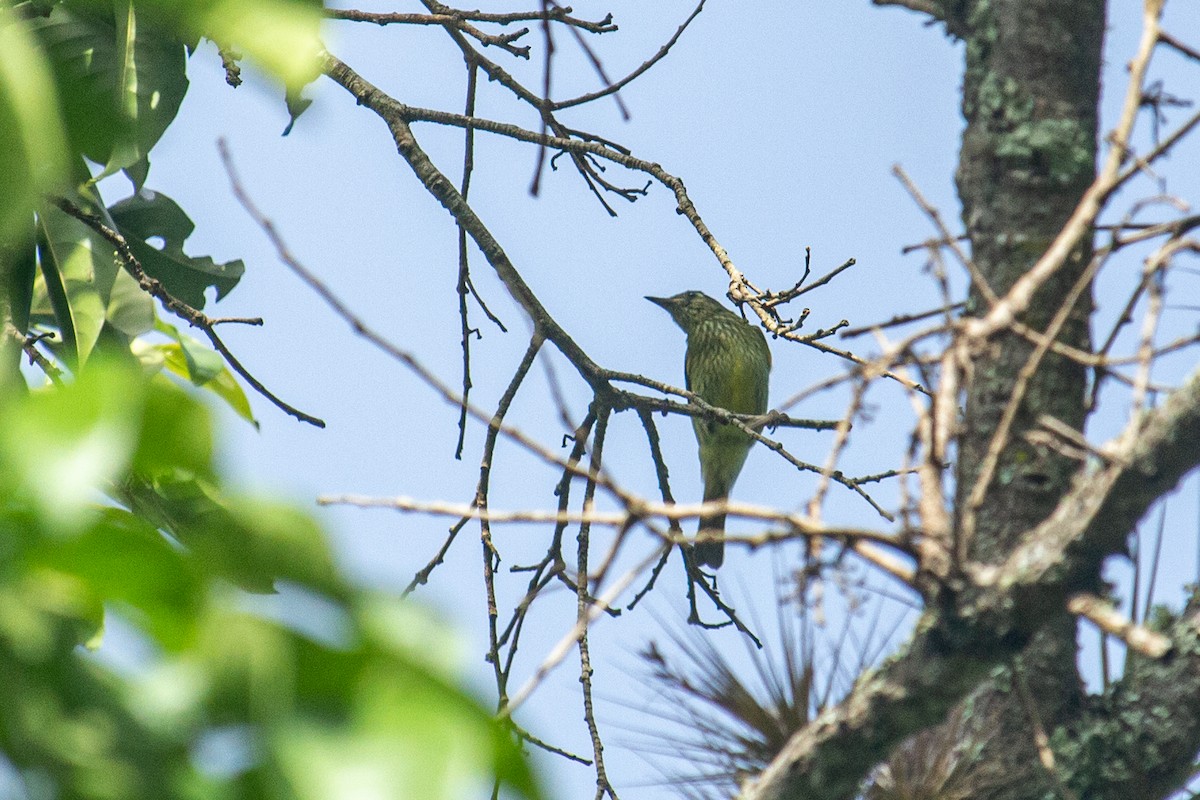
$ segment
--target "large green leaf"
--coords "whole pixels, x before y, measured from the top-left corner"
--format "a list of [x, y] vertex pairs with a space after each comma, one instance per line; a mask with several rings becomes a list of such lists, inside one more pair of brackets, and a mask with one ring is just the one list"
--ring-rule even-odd
[[101, 509], [94, 523], [78, 536], [42, 542], [28, 554], [30, 564], [43, 569], [51, 569], [76, 579], [101, 601], [121, 603], [154, 638], [170, 649], [178, 649], [191, 643], [195, 632], [196, 616], [204, 600], [203, 575], [185, 553], [174, 547], [150, 524], [122, 508]]
[[[17, 334], [25, 334], [28, 329], [34, 279], [37, 269], [35, 251], [36, 233], [33, 216], [29, 216], [25, 221], [23, 236], [14, 228], [11, 237], [6, 240], [0, 239], [0, 319], [10, 320]], [[0, 338], [0, 396], [15, 392], [19, 393], [26, 390], [27, 385], [21, 370], [21, 362], [23, 358], [22, 341], [19, 336], [6, 335]]]
[[[0, 583], [0, 675], [0, 750], [6, 765], [5, 796], [73, 798], [80, 800], [118, 800], [122, 798], [180, 798], [176, 788], [180, 768], [187, 764], [189, 741], [153, 734], [130, 714], [122, 680], [79, 652], [78, 642], [91, 626], [92, 599], [86, 585], [61, 572], [26, 564], [8, 564], [9, 572]], [[0, 524], [0, 541], [8, 545], [15, 537]], [[37, 532], [26, 528], [17, 535], [31, 539]]]
[[[40, 280], [36, 282], [33, 309], [35, 321], [56, 326], [62, 337], [60, 345], [68, 362], [83, 365], [96, 345], [105, 324], [112, 289], [120, 268], [114, 247], [91, 227], [48, 202], [44, 202], [38, 211], [38, 247], [41, 269]], [[107, 215], [93, 187], [86, 187], [73, 197], [75, 203], [94, 213]], [[53, 316], [46, 318], [47, 305]], [[78, 168], [87, 174], [81, 163]]]
[[55, 188], [65, 176], [67, 146], [57, 100], [57, 91], [50, 67], [26, 24], [19, 21], [7, 4], [0, 4], [0, 173], [4, 187], [0, 194], [0, 242], [22, 235], [42, 194]]
[[182, 470], [207, 480], [213, 479], [214, 475], [212, 464], [214, 448], [209, 410], [182, 389], [167, 379], [151, 380], [144, 407], [143, 428], [154, 433], [141, 438], [131, 466], [136, 474], [151, 476], [175, 470]]
[[[184, 243], [194, 230], [194, 224], [177, 203], [164, 194], [144, 190], [113, 205], [109, 211], [115, 223], [129, 242], [130, 248], [148, 274], [162, 282], [169, 293], [196, 308], [203, 308], [206, 301], [205, 289], [215, 287], [218, 301], [235, 286], [244, 272], [244, 264], [240, 259], [221, 264], [208, 257], [193, 257], [184, 253]], [[153, 238], [161, 238], [163, 245], [160, 250], [147, 242]]]
[[[184, 43], [160, 25], [152, 25], [131, 0], [116, 0], [111, 5], [77, 0], [56, 5], [50, 15], [30, 22], [49, 57], [60, 88], [69, 134], [75, 149], [106, 168], [98, 178], [143, 163], [151, 149], [174, 118], [188, 87], [185, 67], [186, 51]], [[144, 170], [132, 169], [131, 176], [144, 176]]]
[[131, 340], [155, 328], [157, 317], [153, 298], [138, 283], [127, 270], [121, 269], [117, 274], [111, 289], [106, 310], [106, 320], [111, 327]]
[[33, 284], [37, 271], [36, 248], [36, 229], [33, 214], [28, 214], [24, 220], [23, 230], [19, 231], [14, 228], [10, 238], [0, 242], [0, 294], [0, 306], [19, 332], [28, 331], [33, 294]]
[[[236, 414], [257, 427], [258, 423], [244, 391], [234, 375], [224, 364], [219, 355], [192, 339], [186, 349], [180, 342], [148, 342], [140, 338], [132, 344], [132, 350], [143, 366], [150, 370], [164, 369], [184, 380], [191, 382], [214, 394], [228, 405]], [[201, 360], [195, 357], [202, 354], [206, 356], [205, 360], [215, 357], [219, 361], [220, 368], [213, 377], [197, 382], [195, 364]]]
[[[56, 328], [61, 337], [48, 343], [72, 364], [83, 364], [106, 332], [127, 342], [152, 329], [156, 320], [154, 301], [128, 272], [120, 268], [110, 244], [86, 225], [52, 206], [46, 206], [38, 216], [38, 246], [41, 268], [32, 279], [24, 283], [14, 281], [16, 292], [24, 291], [32, 302], [25, 305], [24, 325], [32, 321], [43, 327]], [[28, 259], [33, 262], [34, 248], [28, 248]]]
[[274, 591], [274, 564], [259, 558], [246, 558], [248, 532], [221, 495], [218, 487], [188, 470], [168, 470], [154, 475], [130, 474], [114, 491], [115, 498], [135, 514], [169, 535], [186, 549], [204, 572], [227, 579], [239, 587], [255, 593], [270, 593]]
[[[444, 668], [431, 668], [429, 654], [447, 648], [446, 636], [435, 633], [410, 649], [396, 646], [393, 637], [382, 636], [371, 618], [381, 614], [390, 623], [415, 623], [423, 631], [446, 629], [418, 608], [406, 607], [394, 599], [361, 597], [343, 617], [343, 638], [333, 647], [298, 635], [281, 636], [256, 619], [233, 616], [221, 620], [220, 635], [210, 634], [205, 650], [212, 667], [214, 694], [228, 716], [260, 723], [265, 734], [263, 775], [278, 774], [291, 797], [301, 800], [389, 800], [394, 797], [439, 800], [475, 796], [496, 780], [520, 797], [537, 798], [540, 792], [511, 735], [477, 701], [462, 690]], [[270, 693], [288, 698], [287, 712], [281, 713], [281, 702], [263, 702]], [[254, 649], [240, 643], [253, 640]]]

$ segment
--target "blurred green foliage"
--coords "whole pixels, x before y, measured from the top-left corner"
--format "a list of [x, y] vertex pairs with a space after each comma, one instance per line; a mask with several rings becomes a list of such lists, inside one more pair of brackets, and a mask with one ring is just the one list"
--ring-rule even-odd
[[[208, 411], [184, 390], [161, 376], [146, 378], [139, 367], [97, 355], [73, 382], [12, 397], [0, 404], [0, 679], [0, 748], [29, 798], [422, 798], [458, 798], [485, 791], [497, 780], [521, 797], [538, 797], [535, 783], [514, 740], [480, 703], [461, 690], [446, 663], [451, 644], [440, 626], [419, 609], [350, 586], [339, 574], [322, 533], [308, 515], [276, 503], [224, 495], [213, 461]], [[120, 667], [90, 651], [102, 642], [104, 620], [115, 618], [141, 643], [131, 666]], [[277, 594], [252, 604], [237, 585]]]
[[[445, 627], [422, 610], [352, 586], [339, 574], [324, 534], [306, 512], [265, 499], [230, 496], [214, 463], [211, 419], [189, 388], [201, 386], [253, 422], [247, 398], [218, 353], [158, 317], [158, 308], [100, 233], [50, 200], [64, 197], [125, 238], [144, 270], [196, 310], [234, 289], [245, 267], [240, 260], [222, 264], [184, 252], [194, 223], [172, 199], [146, 188], [152, 149], [173, 121], [187, 91], [186, 58], [202, 36], [251, 57], [293, 95], [317, 74], [321, 3], [307, 0], [0, 0], [0, 470], [0, 795], [28, 798], [223, 798], [429, 799], [480, 795], [498, 784], [511, 796], [539, 798], [536, 783], [513, 737], [456, 679]], [[49, 384], [31, 390], [20, 365], [23, 347], [37, 339]], [[96, 182], [119, 171], [129, 177], [134, 194], [107, 205]]]
[[[42, 343], [67, 370], [82, 367], [102, 342], [128, 349], [151, 368], [161, 369], [213, 392], [247, 420], [253, 418], [241, 388], [213, 350], [161, 323], [154, 303], [116, 257], [113, 244], [91, 226], [60, 209], [47, 198], [65, 198], [123, 237], [147, 275], [160, 281], [167, 292], [198, 310], [230, 293], [245, 271], [240, 259], [224, 263], [186, 252], [186, 241], [195, 227], [186, 211], [167, 196], [148, 189], [151, 151], [174, 121], [188, 90], [187, 58], [203, 37], [247, 57], [282, 84], [281, 99], [293, 97], [320, 72], [322, 3], [313, 0], [0, 0], [0, 278], [0, 322], [7, 332], [0, 340], [0, 390], [17, 384], [18, 334], [54, 333]], [[100, 196], [98, 181], [122, 172], [131, 182], [134, 194], [111, 205]]]

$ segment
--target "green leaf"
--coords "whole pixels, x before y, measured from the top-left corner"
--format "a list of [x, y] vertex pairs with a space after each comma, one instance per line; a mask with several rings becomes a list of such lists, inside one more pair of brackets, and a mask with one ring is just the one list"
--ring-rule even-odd
[[221, 355], [187, 334], [181, 332], [174, 326], [161, 322], [156, 326], [156, 330], [167, 334], [177, 343], [184, 360], [185, 376], [196, 385], [202, 385], [213, 379], [225, 368], [224, 361]]
[[[482, 776], [461, 768], [479, 767], [478, 754], [487, 742], [469, 729], [454, 731], [456, 736], [449, 738], [440, 718], [415, 719], [411, 717], [397, 721], [397, 735], [386, 732], [347, 731], [332, 725], [300, 721], [280, 730], [273, 743], [279, 759], [279, 766], [289, 789], [300, 800], [386, 800], [405, 797], [445, 800], [477, 794], [482, 787]], [[433, 726], [428, 730], [420, 730], [415, 727], [427, 723]], [[452, 767], [461, 770], [456, 774], [449, 772]], [[458, 747], [468, 752], [455, 752]]]
[[0, 194], [0, 242], [21, 235], [42, 195], [57, 188], [66, 175], [67, 140], [59, 113], [56, 88], [50, 66], [26, 24], [18, 19], [8, 5], [0, 5], [0, 143], [0, 173], [3, 177], [4, 190]]
[[424, 652], [414, 658], [406, 646], [395, 650], [391, 635], [381, 642], [375, 619], [423, 618], [417, 628], [428, 631], [437, 622], [412, 607], [401, 609], [398, 601], [378, 598], [358, 607], [368, 615], [359, 619], [361, 638], [357, 646], [334, 650], [302, 639], [295, 646], [297, 716], [272, 725], [271, 747], [279, 769], [292, 792], [301, 800], [339, 798], [359, 800], [412, 797], [436, 800], [473, 796], [497, 779], [522, 797], [539, 798], [539, 790], [513, 739], [477, 701], [446, 677], [446, 671], [431, 665], [444, 661], [444, 637], [435, 636], [423, 644]]
[[87, 590], [86, 584], [71, 576], [55, 570], [42, 568], [27, 561], [20, 564], [20, 571], [10, 580], [0, 585], [0, 607], [5, 613], [0, 626], [0, 639], [15, 640], [21, 659], [35, 663], [45, 663], [66, 649], [75, 647], [92, 639], [103, 624], [103, 608], [97, 598]]
[[213, 444], [210, 417], [205, 407], [168, 380], [150, 381], [143, 410], [142, 429], [149, 433], [141, 438], [132, 462], [133, 471], [143, 475], [153, 475], [174, 470], [182, 470], [208, 480], [212, 478]]
[[335, 566], [322, 534], [310, 517], [290, 507], [274, 503], [244, 499], [226, 499], [212, 482], [180, 468], [153, 474], [130, 475], [120, 487], [118, 498], [138, 515], [174, 537], [191, 552], [199, 565], [208, 573], [225, 577], [246, 590], [258, 593], [273, 593], [275, 579], [286, 580], [324, 592], [338, 593]]
[[248, 399], [241, 385], [230, 370], [224, 368], [219, 374], [204, 384], [202, 388], [211, 392], [221, 399], [239, 416], [251, 424], [257, 429], [260, 425], [254, 416]]
[[91, 517], [97, 493], [123, 473], [136, 453], [143, 402], [140, 379], [127, 367], [112, 361], [102, 368], [85, 370], [75, 383], [61, 388], [37, 391], [6, 409], [0, 432], [0, 464], [12, 469], [20, 483], [22, 496], [31, 498], [48, 525], [61, 528], [76, 526]]
[[311, 516], [291, 506], [267, 500], [240, 499], [233, 505], [232, 514], [239, 537], [240, 551], [235, 555], [249, 568], [326, 593], [339, 594], [337, 572], [331, 553], [320, 529]]
[[53, 570], [31, 569], [23, 572], [20, 579], [0, 583], [0, 661], [5, 673], [0, 685], [0, 725], [4, 760], [13, 768], [6, 770], [6, 796], [28, 797], [32, 788], [35, 796], [106, 800], [130, 797], [177, 798], [177, 775], [187, 764], [186, 744], [166, 736], [156, 736], [134, 720], [127, 709], [121, 680], [81, 654], [77, 645], [92, 627], [82, 606], [78, 581]]
[[288, 136], [292, 130], [299, 116], [310, 107], [313, 101], [311, 99], [304, 97], [299, 89], [288, 88], [285, 93], [285, 102], [289, 117], [289, 121], [281, 136]]
[[[240, 259], [218, 265], [209, 257], [191, 257], [184, 252], [184, 243], [194, 230], [194, 224], [184, 211], [170, 198], [163, 194], [144, 190], [113, 205], [109, 210], [114, 221], [128, 241], [131, 249], [149, 275], [161, 281], [169, 293], [198, 309], [203, 308], [206, 302], [205, 291], [209, 286], [217, 288], [217, 301], [224, 297], [239, 281], [244, 271], [244, 264]], [[146, 241], [155, 237], [163, 239], [163, 248], [157, 249]]]
[[23, 360], [22, 343], [23, 337], [28, 331], [34, 279], [37, 273], [36, 254], [36, 229], [31, 215], [26, 221], [24, 237], [15, 231], [8, 240], [0, 239], [0, 320], [9, 320], [14, 329], [0, 338], [0, 397], [12, 394], [20, 394], [28, 389], [21, 365]]
[[18, 1], [16, 5], [18, 8], [24, 6], [28, 8], [30, 15], [43, 16], [48, 16], [56, 5], [64, 0], [27, 0], [23, 2]]
[[190, 643], [195, 635], [196, 617], [203, 604], [205, 589], [200, 575], [185, 554], [170, 545], [155, 528], [126, 510], [103, 509], [95, 523], [80, 535], [66, 540], [45, 541], [29, 555], [30, 563], [70, 575], [79, 580], [96, 597], [106, 602], [120, 602], [135, 614], [130, 621], [146, 628], [159, 642], [170, 649], [178, 649]]
[[147, 155], [143, 155], [141, 159], [127, 166], [123, 170], [136, 190], [140, 190], [144, 185], [147, 179], [150, 167], [149, 159]]
[[169, 343], [136, 341], [132, 345], [133, 352], [146, 368], [155, 370], [165, 368], [173, 374], [214, 394], [221, 399], [241, 417], [257, 427], [258, 423], [255, 419], [246, 394], [234, 375], [226, 366], [221, 356], [201, 342], [181, 332], [175, 326], [158, 319], [155, 323], [155, 329], [175, 340]]
[[[191, 394], [104, 352], [68, 384], [0, 400], [0, 641], [0, 755], [19, 794], [86, 800], [232, 798], [454, 798], [477, 795], [498, 780], [507, 796], [538, 800], [540, 791], [513, 737], [454, 679], [455, 645], [444, 624], [392, 598], [362, 592], [337, 573], [328, 542], [306, 512], [277, 503], [223, 497], [211, 467], [211, 422]], [[132, 627], [135, 664], [106, 643], [93, 658], [78, 645], [95, 641], [113, 612]], [[250, 601], [218, 580], [269, 583], [274, 576], [290, 583], [281, 595]], [[215, 767], [204, 758], [205, 747], [221, 736], [233, 741]], [[95, 506], [100, 489], [119, 497], [128, 509]]]
[[7, 312], [17, 330], [23, 333], [28, 331], [33, 294], [33, 286], [37, 272], [35, 219], [30, 214], [25, 221], [22, 233], [14, 228], [9, 240], [0, 241], [0, 278], [3, 282], [0, 286], [0, 306], [6, 301], [8, 305]]
[[[111, 290], [119, 270], [113, 246], [86, 224], [49, 203], [44, 203], [38, 213], [39, 254], [43, 289], [53, 310], [53, 322], [62, 334], [61, 346], [66, 348], [67, 361], [80, 365], [84, 364], [98, 340], [105, 321]], [[83, 194], [73, 198], [86, 208], [92, 205]], [[35, 290], [35, 308], [42, 307]]]
[[132, 339], [154, 329], [157, 316], [153, 297], [144, 290], [127, 270], [121, 269], [117, 274], [110, 292], [108, 305], [106, 311], [106, 320], [113, 329]]
[[216, 724], [246, 722], [258, 724], [284, 719], [290, 714], [296, 698], [295, 663], [296, 636], [269, 621], [230, 607], [214, 609], [205, 621], [196, 653], [208, 678], [210, 688], [207, 703]]
[[[164, 367], [170, 372], [183, 379], [194, 383], [190, 360], [179, 343], [147, 343], [140, 340], [134, 343], [134, 353], [145, 366], [156, 369]], [[201, 388], [212, 392], [224, 401], [241, 417], [257, 426], [248, 399], [233, 374], [223, 366], [219, 373], [202, 384]]]
[[125, 0], [116, 0], [115, 6], [97, 3], [57, 4], [48, 18], [31, 20], [30, 26], [44, 45], [63, 95], [63, 106], [70, 137], [75, 149], [106, 168], [97, 179], [141, 163], [175, 117], [188, 86], [185, 67], [186, 51], [182, 41], [136, 12], [142, 7]]
[[224, 361], [220, 355], [189, 336], [180, 336], [178, 340], [179, 351], [183, 357], [187, 376], [194, 384], [202, 386], [216, 378], [225, 368]]
[[252, 535], [240, 522], [215, 485], [185, 470], [170, 470], [151, 476], [133, 474], [128, 476], [117, 490], [117, 498], [135, 514], [169, 534], [189, 551], [199, 568], [210, 575], [222, 577], [251, 592], [270, 593], [274, 591], [274, 560], [246, 552], [255, 545]]

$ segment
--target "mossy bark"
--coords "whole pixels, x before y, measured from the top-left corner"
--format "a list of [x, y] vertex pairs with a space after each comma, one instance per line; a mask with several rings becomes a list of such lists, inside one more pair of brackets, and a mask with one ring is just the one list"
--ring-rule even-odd
[[[966, 122], [956, 179], [974, 264], [991, 291], [1001, 297], [1035, 262], [1060, 230], [1094, 177], [1098, 136], [1097, 110], [1105, 13], [1104, 0], [975, 0], [964, 8], [966, 60], [962, 107]], [[1036, 346], [1026, 338], [1006, 330], [974, 355], [966, 397], [957, 471], [956, 523], [961, 534], [965, 515], [974, 512], [975, 525], [965, 548], [971, 560], [999, 564], [1015, 548], [1018, 536], [1046, 517], [1060, 500], [1078, 463], [1049, 447], [1032, 444], [1022, 436], [1046, 413], [1073, 427], [1083, 428], [1086, 370], [1065, 357], [1048, 352], [1028, 385], [981, 504], [973, 510], [967, 505], [1016, 382]], [[1053, 796], [1055, 787], [1039, 759], [1031, 733], [1035, 720], [1050, 731], [1075, 719], [1085, 699], [1076, 668], [1075, 621], [1064, 610], [1039, 633], [1015, 665], [972, 697], [963, 730], [978, 746], [981, 783], [976, 797], [1003, 800]], [[1086, 238], [1063, 268], [1042, 288], [1020, 321], [1043, 332], [1081, 276], [1093, 253]], [[1089, 346], [1088, 319], [1092, 306], [1090, 287], [1082, 291], [1057, 339], [1085, 351]], [[969, 295], [968, 314], [986, 314], [989, 299], [978, 284]]]

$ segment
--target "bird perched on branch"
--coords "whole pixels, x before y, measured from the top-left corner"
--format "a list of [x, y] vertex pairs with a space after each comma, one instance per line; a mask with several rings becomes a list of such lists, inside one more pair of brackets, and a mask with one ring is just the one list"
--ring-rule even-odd
[[[687, 335], [685, 366], [686, 387], [709, 404], [736, 413], [762, 415], [767, 409], [769, 376], [771, 357], [763, 332], [712, 298], [699, 291], [687, 291], [668, 298], [652, 297], [645, 298], [666, 310]], [[744, 464], [754, 440], [737, 427], [696, 416], [692, 420], [697, 442], [706, 502], [727, 499]], [[696, 565], [717, 568], [723, 564], [725, 513], [701, 517], [698, 532], [716, 540], [698, 542], [693, 546]]]

